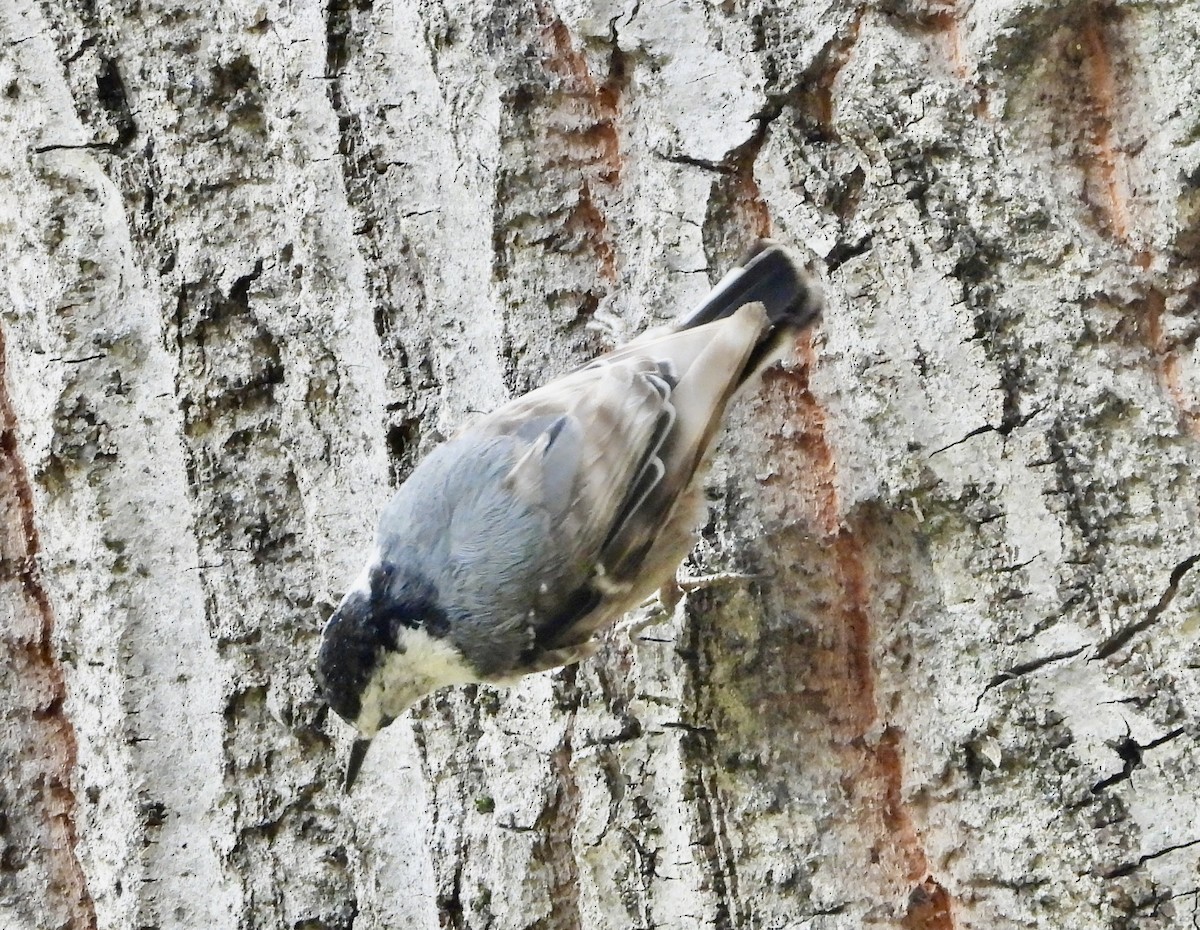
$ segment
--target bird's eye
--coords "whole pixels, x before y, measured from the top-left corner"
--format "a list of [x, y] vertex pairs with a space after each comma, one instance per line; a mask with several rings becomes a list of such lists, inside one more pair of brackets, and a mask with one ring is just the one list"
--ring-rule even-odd
[[394, 573], [395, 569], [391, 564], [381, 562], [370, 568], [369, 583], [370, 598], [373, 603], [379, 601], [384, 595]]

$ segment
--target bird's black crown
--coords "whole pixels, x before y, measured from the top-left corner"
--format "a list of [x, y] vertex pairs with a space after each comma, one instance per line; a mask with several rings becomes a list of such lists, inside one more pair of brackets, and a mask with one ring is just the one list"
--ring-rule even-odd
[[423, 629], [432, 636], [443, 637], [448, 627], [446, 614], [437, 606], [436, 595], [431, 586], [414, 579], [398, 579], [394, 566], [380, 564], [372, 568], [369, 577], [369, 591], [353, 590], [346, 595], [326, 626], [317, 662], [317, 681], [325, 699], [332, 709], [349, 722], [354, 722], [360, 713], [362, 695], [386, 653], [403, 651], [399, 634], [402, 628]]

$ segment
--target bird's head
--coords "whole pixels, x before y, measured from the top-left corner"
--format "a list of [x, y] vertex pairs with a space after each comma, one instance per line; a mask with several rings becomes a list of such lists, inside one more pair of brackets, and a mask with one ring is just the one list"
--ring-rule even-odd
[[424, 695], [443, 685], [476, 680], [474, 675], [448, 639], [449, 624], [432, 587], [398, 571], [395, 567], [379, 561], [370, 565], [356, 585], [346, 594], [324, 629], [317, 661], [316, 678], [324, 698], [334, 711], [363, 734], [350, 764], [354, 770], [361, 763], [367, 742]]
[[317, 661], [317, 680], [325, 700], [338, 715], [368, 736], [372, 736], [385, 724], [382, 720], [362, 719], [364, 695], [395, 642], [392, 632], [377, 610], [368, 591], [356, 588], [346, 594], [324, 629]]
[[437, 684], [423, 666], [421, 644], [423, 640], [444, 640], [447, 627], [444, 613], [437, 607], [436, 592], [416, 579], [404, 576], [393, 566], [376, 561], [365, 571], [353, 588], [346, 594], [324, 628], [317, 664], [317, 679], [324, 697], [333, 710], [367, 737], [372, 737]]

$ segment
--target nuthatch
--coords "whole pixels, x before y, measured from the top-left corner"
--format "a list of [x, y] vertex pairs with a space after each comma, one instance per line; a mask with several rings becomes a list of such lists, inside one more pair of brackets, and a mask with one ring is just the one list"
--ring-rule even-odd
[[651, 331], [561, 378], [509, 402], [434, 450], [416, 467], [383, 510], [369, 562], [324, 629], [318, 660], [318, 681], [331, 708], [360, 731], [346, 776], [350, 787], [370, 739], [422, 696], [442, 686], [476, 682], [511, 684], [521, 676], [581, 661], [597, 651], [596, 634], [671, 579], [704, 516], [703, 469], [731, 395], [771, 359], [786, 336], [818, 321], [823, 303], [811, 279], [774, 243], [761, 240], [696, 308], [665, 330]]

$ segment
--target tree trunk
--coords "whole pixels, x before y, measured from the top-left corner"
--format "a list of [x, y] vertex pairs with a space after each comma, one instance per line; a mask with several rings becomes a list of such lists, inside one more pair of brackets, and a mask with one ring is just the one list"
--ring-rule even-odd
[[[8, 0], [0, 10], [0, 319], [0, 579], [4, 608], [0, 807], [0, 926], [7, 928], [815, 928], [1192, 927], [1200, 917], [1200, 512], [1200, 3], [844, 2], [270, 0], [201, 4], [162, 0]], [[339, 783], [352, 733], [319, 702], [311, 670], [322, 621], [358, 569], [389, 490], [455, 426], [692, 304], [752, 240], [769, 234], [817, 267], [829, 299], [825, 323], [735, 408], [710, 478], [711, 517], [686, 572], [741, 574], [700, 587], [641, 629], [617, 628], [595, 660], [499, 689], [451, 688], [424, 701], [380, 736], [351, 795]]]

